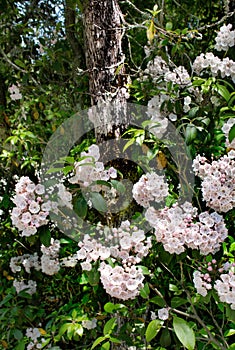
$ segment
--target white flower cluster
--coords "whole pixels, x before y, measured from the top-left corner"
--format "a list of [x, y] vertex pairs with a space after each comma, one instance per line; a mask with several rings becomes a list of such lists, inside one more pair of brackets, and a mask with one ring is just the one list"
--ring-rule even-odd
[[157, 313], [158, 313], [157, 316], [155, 312], [151, 311], [150, 310], [151, 314], [151, 320], [154, 320], [158, 318], [159, 319], [164, 321], [168, 319], [169, 317], [169, 309], [167, 308], [163, 308], [159, 309]]
[[226, 51], [231, 47], [235, 45], [235, 30], [231, 30], [232, 28], [232, 24], [225, 25], [225, 23], [220, 29], [215, 40], [216, 42], [215, 49], [219, 51]]
[[31, 273], [31, 268], [33, 268], [37, 270], [38, 272], [41, 268], [41, 264], [40, 266], [39, 258], [37, 253], [32, 254], [34, 255], [27, 254], [21, 255], [23, 256], [12, 257], [10, 261], [10, 267], [12, 272], [15, 273], [20, 272], [22, 269], [20, 265], [23, 265], [27, 273]]
[[143, 80], [144, 81], [149, 79], [149, 75], [150, 76], [153, 82], [159, 82], [159, 79], [163, 77], [165, 74], [169, 72], [169, 68], [165, 60], [163, 60], [161, 56], [155, 56], [155, 58], [151, 61], [148, 62], [147, 67], [143, 72], [142, 74], [141, 80]]
[[[31, 340], [29, 344], [27, 346], [27, 350], [40, 349], [42, 348], [42, 346], [41, 342], [44, 342], [44, 338], [42, 338], [40, 337], [42, 336], [39, 329], [37, 328], [27, 328], [26, 331], [26, 337], [30, 339]], [[41, 338], [40, 341], [40, 344], [39, 342], [39, 338]]]
[[183, 66], [180, 66], [173, 69], [172, 72], [170, 71], [165, 74], [164, 79], [167, 82], [171, 82], [180, 86], [183, 87], [191, 85], [191, 79], [187, 71]]
[[205, 69], [209, 68], [213, 76], [218, 76], [220, 71], [221, 78], [230, 77], [231, 77], [232, 81], [235, 82], [235, 62], [227, 57], [222, 59], [221, 61], [221, 59], [210, 52], [206, 53], [206, 54], [202, 53], [198, 56], [196, 58], [193, 64], [193, 68], [197, 74], [199, 74]]
[[87, 329], [90, 330], [96, 328], [97, 324], [97, 320], [98, 319], [94, 318], [91, 320], [83, 320], [82, 322], [82, 326]]
[[144, 276], [140, 268], [138, 268], [134, 265], [129, 268], [125, 268], [118, 266], [112, 267], [104, 262], [100, 264], [99, 270], [101, 275], [100, 278], [103, 285], [107, 293], [111, 296], [120, 299], [124, 300], [133, 299], [139, 294], [139, 290], [144, 286], [143, 284]]
[[235, 149], [235, 137], [230, 144], [229, 139], [230, 138], [228, 138], [230, 130], [235, 124], [235, 118], [231, 118], [223, 125], [222, 130], [224, 133], [226, 137], [226, 143], [225, 143], [227, 147]]
[[203, 198], [206, 202], [207, 206], [219, 212], [226, 212], [232, 209], [235, 205], [235, 183], [234, 179], [235, 175], [235, 151], [231, 150], [228, 154], [222, 157], [218, 160], [212, 161], [210, 165], [206, 158], [199, 155], [194, 159], [193, 164], [193, 169], [196, 175], [197, 175], [203, 180], [201, 185], [202, 189]]
[[59, 240], [55, 240], [51, 237], [51, 246], [47, 247], [43, 245], [41, 247], [42, 254], [41, 259], [41, 264], [42, 272], [48, 275], [52, 275], [56, 274], [59, 271], [60, 267], [60, 263], [58, 258], [59, 254], [60, 246], [60, 242]]
[[152, 60], [154, 61], [149, 61], [147, 67], [144, 71], [140, 79], [141, 80], [145, 81], [149, 79], [149, 76], [155, 84], [162, 80], [168, 82], [173, 82], [174, 84], [178, 84], [179, 86], [184, 87], [190, 85], [191, 85], [191, 79], [186, 69], [182, 66], [176, 67], [171, 70], [169, 66], [166, 62], [167, 61], [163, 60], [161, 56], [157, 56]]
[[157, 138], [161, 139], [165, 133], [166, 133], [169, 121], [168, 121], [167, 117], [169, 113], [166, 108], [162, 107], [163, 103], [169, 99], [169, 97], [165, 95], [157, 95], [159, 96], [154, 96], [148, 103], [147, 109], [147, 113], [148, 117], [150, 117], [153, 124], [150, 130]]
[[32, 254], [34, 255], [27, 254], [21, 255], [23, 256], [12, 257], [10, 261], [10, 267], [12, 272], [15, 273], [22, 271], [21, 265], [23, 265], [27, 273], [31, 273], [31, 269], [33, 268], [38, 271], [41, 270], [48, 275], [52, 275], [58, 272], [60, 267], [58, 258], [60, 246], [59, 240], [54, 240], [52, 237], [51, 241], [51, 245], [49, 247], [41, 246], [42, 256], [39, 262], [39, 257], [37, 253]]
[[184, 103], [183, 110], [186, 114], [190, 109], [191, 98], [190, 96], [186, 96], [184, 99]]
[[221, 302], [225, 302], [230, 305], [231, 309], [235, 311], [235, 275], [234, 271], [230, 270], [228, 273], [224, 273], [220, 275], [220, 279], [216, 280], [214, 286], [218, 294], [219, 298]]
[[137, 203], [141, 205], [145, 208], [149, 207], [151, 201], [159, 202], [163, 201], [165, 197], [169, 194], [168, 190], [169, 190], [168, 184], [164, 181], [164, 176], [160, 176], [153, 172], [151, 173], [147, 173], [141, 176], [141, 177], [137, 183], [135, 183], [132, 190], [133, 196]]
[[162, 308], [158, 310], [158, 317], [159, 319], [164, 321], [168, 319], [169, 317], [169, 313], [168, 308]]
[[[60, 242], [51, 238], [51, 244], [49, 247], [41, 246], [42, 256], [39, 262], [39, 257], [37, 253], [32, 254], [34, 255], [27, 254], [21, 255], [23, 256], [12, 257], [10, 261], [10, 268], [13, 273], [21, 272], [22, 268], [21, 265], [23, 265], [26, 272], [30, 274], [33, 267], [36, 271], [42, 270], [42, 272], [48, 275], [54, 275], [59, 271], [60, 267], [60, 263], [58, 258], [60, 246]], [[23, 290], [27, 289], [27, 293], [32, 294], [36, 293], [36, 286], [37, 286], [36, 282], [32, 280], [28, 280], [28, 284], [21, 280], [15, 280], [13, 281], [13, 285], [16, 289], [17, 294], [18, 293]]]
[[14, 84], [10, 87], [9, 87], [10, 97], [13, 100], [18, 100], [22, 98], [22, 94], [20, 93], [19, 86], [17, 86]]
[[30, 280], [28, 280], [28, 283], [26, 283], [22, 280], [16, 281], [18, 280], [14, 280], [13, 282], [13, 286], [15, 287], [17, 293], [19, 293], [24, 290], [29, 294], [31, 295], [35, 293], [36, 293], [36, 289], [37, 285], [36, 281]]
[[185, 247], [200, 250], [201, 255], [206, 255], [210, 253], [214, 253], [219, 250], [220, 244], [224, 241], [228, 234], [223, 218], [223, 217], [215, 212], [210, 214], [206, 212], [201, 213], [197, 219], [197, 208], [193, 207], [191, 203], [185, 202], [183, 205], [175, 204], [170, 208], [166, 207], [161, 210], [156, 210], [152, 207], [148, 208], [145, 214], [146, 219], [155, 230], [156, 240], [162, 243], [165, 250], [172, 254], [174, 253], [179, 254], [185, 251]]
[[[82, 152], [80, 156], [85, 158], [78, 162], [74, 163], [75, 169], [75, 175], [68, 181], [73, 184], [78, 184], [83, 187], [87, 187], [96, 181], [101, 180], [107, 181], [111, 178], [117, 178], [117, 172], [112, 166], [107, 170], [105, 170], [103, 162], [98, 161], [100, 157], [99, 147], [93, 144], [89, 147], [87, 152]], [[94, 185], [91, 190], [99, 192], [102, 188], [108, 186]]]
[[28, 177], [23, 176], [19, 180], [15, 187], [16, 193], [11, 201], [17, 206], [12, 209], [11, 216], [12, 224], [20, 231], [22, 231], [21, 236], [29, 236], [33, 235], [37, 232], [37, 228], [48, 223], [47, 217], [51, 208], [51, 202], [44, 202], [41, 196], [44, 194], [45, 190], [44, 186], [40, 184], [35, 185]]

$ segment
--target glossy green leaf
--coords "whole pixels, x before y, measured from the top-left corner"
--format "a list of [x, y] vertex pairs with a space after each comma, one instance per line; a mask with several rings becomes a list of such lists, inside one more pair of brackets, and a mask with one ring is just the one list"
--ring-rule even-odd
[[93, 344], [91, 348], [91, 350], [92, 350], [98, 345], [105, 340], [106, 340], [106, 337], [100, 337], [96, 339]]
[[142, 298], [147, 299], [148, 299], [150, 292], [149, 286], [148, 283], [145, 283], [144, 287], [140, 290], [140, 294]]
[[74, 200], [73, 207], [75, 211], [78, 215], [80, 217], [84, 219], [86, 217], [88, 209], [88, 206], [86, 201], [83, 196], [81, 196], [79, 197]]
[[110, 348], [110, 342], [105, 342], [107, 343], [102, 344], [101, 349], [102, 350], [109, 350]]
[[229, 132], [229, 137], [228, 135], [229, 142], [232, 142], [235, 138], [235, 123], [231, 128]]
[[177, 337], [186, 349], [190, 350], [194, 350], [195, 346], [195, 336], [194, 332], [187, 322], [183, 319], [175, 316], [173, 318], [173, 328], [175, 332]]
[[51, 243], [51, 234], [49, 229], [45, 227], [41, 227], [39, 230], [39, 235], [40, 241], [44, 246], [49, 247]]
[[146, 341], [149, 342], [156, 337], [156, 336], [160, 330], [162, 326], [162, 321], [161, 321], [157, 319], [156, 320], [152, 320], [148, 325], [145, 333]]
[[116, 318], [112, 318], [110, 319], [106, 322], [106, 323], [104, 327], [103, 332], [104, 335], [111, 334], [113, 329], [115, 328], [116, 324]]

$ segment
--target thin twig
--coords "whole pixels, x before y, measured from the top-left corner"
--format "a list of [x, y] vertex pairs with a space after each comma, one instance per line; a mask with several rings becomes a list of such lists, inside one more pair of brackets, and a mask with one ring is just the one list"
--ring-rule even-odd
[[46, 92], [46, 91], [33, 77], [28, 71], [20, 67], [10, 60], [3, 50], [0, 47], [0, 52], [7, 63], [8, 63], [15, 69], [16, 69], [21, 72], [27, 74], [29, 74], [31, 79], [35, 85], [37, 85], [45, 94]]

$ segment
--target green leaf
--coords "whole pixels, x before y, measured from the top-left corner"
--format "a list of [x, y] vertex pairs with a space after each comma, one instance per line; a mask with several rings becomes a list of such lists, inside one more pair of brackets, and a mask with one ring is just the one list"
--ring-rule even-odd
[[126, 187], [119, 181], [115, 180], [111, 180], [111, 183], [114, 188], [120, 193], [125, 193], [126, 191]]
[[165, 347], [169, 347], [171, 344], [171, 336], [169, 331], [166, 327], [165, 329], [163, 329], [161, 334], [160, 341], [161, 346]]
[[169, 31], [171, 31], [173, 27], [173, 26], [172, 22], [167, 22], [165, 26], [165, 29]]
[[88, 209], [87, 203], [83, 196], [81, 196], [79, 197], [74, 200], [73, 207], [75, 211], [78, 215], [80, 217], [84, 219], [86, 217]]
[[229, 350], [235, 350], [235, 343], [234, 343], [230, 345], [228, 349]]
[[149, 286], [148, 283], [145, 283], [144, 287], [140, 290], [140, 296], [145, 299], [148, 299], [150, 292]]
[[154, 339], [156, 335], [157, 335], [160, 330], [162, 326], [162, 321], [161, 321], [157, 319], [156, 320], [152, 320], [148, 325], [145, 333], [146, 341], [149, 342], [153, 339]]
[[109, 313], [113, 313], [114, 311], [123, 309], [127, 309], [127, 307], [123, 304], [114, 304], [110, 302], [106, 303], [104, 306], [104, 310]]
[[111, 318], [111, 319], [107, 321], [104, 327], [103, 332], [104, 335], [111, 334], [112, 332], [112, 331], [116, 325], [116, 318]]
[[127, 142], [123, 148], [123, 152], [130, 146], [135, 143], [135, 139], [133, 138], [131, 139]]
[[98, 180], [93, 183], [95, 184], [109, 187], [110, 189], [111, 187], [111, 186], [109, 182], [102, 180]]
[[101, 350], [109, 350], [110, 348], [110, 342], [109, 341], [107, 342], [103, 344], [102, 343]]
[[189, 302], [187, 301], [189, 300], [179, 297], [175, 296], [177, 297], [173, 297], [171, 300], [171, 306], [172, 308], [176, 308]]
[[120, 344], [122, 342], [118, 339], [113, 337], [111, 337], [109, 338], [112, 343]]
[[26, 67], [26, 66], [21, 60], [17, 59], [14, 61], [15, 64], [20, 67], [25, 69]]
[[14, 329], [13, 331], [13, 335], [16, 340], [21, 340], [23, 337], [23, 333], [18, 329]]
[[48, 170], [47, 170], [46, 174], [49, 174], [57, 172], [61, 172], [63, 170], [62, 166], [61, 168], [51, 168]]
[[105, 340], [106, 340], [106, 337], [100, 337], [96, 339], [93, 344], [91, 348], [91, 350], [92, 350], [98, 345]]
[[144, 276], [145, 275], [149, 275], [150, 273], [149, 269], [145, 266], [141, 265], [137, 265], [136, 267], [141, 269]]
[[49, 229], [45, 227], [41, 227], [39, 231], [39, 235], [40, 241], [44, 246], [49, 247], [51, 243], [51, 234]]
[[159, 296], [156, 296], [152, 298], [151, 297], [150, 302], [151, 302], [161, 307], [164, 307], [165, 306], [165, 302], [163, 298]]
[[230, 336], [235, 335], [235, 329], [230, 329], [226, 331], [224, 335], [225, 337], [229, 337]]
[[216, 84], [216, 88], [215, 89], [226, 101], [227, 102], [228, 102], [230, 98], [230, 94], [226, 87], [225, 86], [220, 84]]
[[191, 144], [193, 140], [195, 140], [197, 136], [197, 129], [194, 125], [188, 124], [190, 125], [187, 125], [185, 132], [185, 140], [187, 145]]
[[90, 195], [90, 199], [92, 203], [94, 208], [101, 212], [106, 212], [107, 210], [107, 206], [106, 202], [100, 193], [96, 192], [91, 192]]
[[62, 170], [65, 176], [69, 174], [73, 169], [74, 171], [74, 166], [70, 165], [63, 167], [63, 169]]
[[231, 128], [229, 132], [229, 137], [228, 135], [229, 141], [230, 142], [234, 141], [232, 140], [235, 139], [235, 123]]
[[18, 344], [15, 349], [16, 350], [24, 350], [25, 348], [25, 341], [22, 339]]
[[98, 270], [94, 268], [90, 271], [86, 271], [86, 273], [88, 277], [89, 284], [92, 286], [95, 286], [99, 284], [100, 278], [100, 274]]
[[235, 322], [235, 310], [232, 310], [229, 305], [226, 305], [226, 316], [229, 321]]
[[194, 350], [195, 346], [195, 335], [193, 330], [192, 329], [185, 320], [175, 316], [173, 318], [173, 328], [175, 332], [177, 337], [183, 345], [185, 347], [189, 350]]
[[83, 334], [83, 328], [81, 324], [76, 324], [74, 328], [74, 335], [79, 335], [81, 337]]
[[70, 323], [67, 323], [63, 324], [60, 328], [58, 334], [59, 332], [59, 336], [61, 336], [70, 329], [72, 324]]
[[116, 305], [110, 302], [106, 303], [104, 306], [104, 310], [109, 313], [113, 313], [111, 312], [115, 311], [116, 307]]

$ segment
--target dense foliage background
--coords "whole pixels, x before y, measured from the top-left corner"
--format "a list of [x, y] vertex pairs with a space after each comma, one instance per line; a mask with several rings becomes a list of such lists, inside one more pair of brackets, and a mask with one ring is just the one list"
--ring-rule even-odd
[[[66, 263], [66, 258], [77, 254], [78, 243], [64, 234], [50, 220], [38, 228], [36, 234], [22, 236], [22, 230], [14, 224], [13, 213], [18, 201], [13, 199], [17, 191], [16, 185], [26, 176], [37, 185], [42, 155], [50, 138], [57, 129], [63, 139], [64, 133], [62, 123], [79, 111], [90, 108], [89, 81], [86, 64], [83, 19], [83, 3], [77, 0], [53, 1], [34, 0], [24, 1], [2, 0], [0, 15], [1, 32], [0, 43], [0, 241], [0, 349], [94, 349], [215, 349], [235, 349], [235, 343], [231, 340], [235, 333], [235, 316], [234, 233], [235, 223], [234, 154], [234, 150], [235, 90], [235, 45], [234, 6], [232, 1], [144, 1], [133, 0], [119, 1], [125, 29], [122, 45], [125, 56], [125, 71], [127, 78], [128, 102], [144, 106], [149, 113], [141, 127], [127, 129], [123, 138], [127, 141], [126, 149], [135, 143], [142, 151], [142, 156], [136, 159], [136, 167], [129, 180], [137, 183], [143, 174], [142, 165], [151, 172], [151, 163], [165, 174], [169, 187], [169, 191], [161, 207], [170, 207], [179, 200], [179, 174], [182, 170], [172, 157], [169, 143], [163, 141], [164, 127], [161, 123], [167, 120], [178, 130], [185, 143], [185, 152], [194, 162], [195, 180], [192, 203], [199, 213], [217, 211], [224, 225], [221, 230], [226, 233], [215, 252], [209, 247], [207, 254], [189, 244], [182, 252], [169, 251], [169, 246], [154, 234], [162, 229], [168, 218], [164, 217], [160, 229], [155, 222], [143, 241], [148, 248], [146, 254], [141, 251], [140, 268], [144, 278], [142, 287], [128, 290], [135, 295], [132, 299], [115, 297], [101, 279], [99, 267], [102, 261], [113, 267], [116, 263], [122, 266], [121, 259], [94, 257], [88, 269], [78, 261]], [[83, 201], [80, 187], [73, 202], [82, 219], [88, 218], [96, 224], [104, 217], [105, 205], [98, 189], [90, 207]], [[91, 152], [89, 146], [96, 143], [95, 135], [92, 130], [71, 151], [66, 161], [65, 175], [70, 174], [76, 161], [81, 161], [81, 152]], [[51, 273], [43, 272], [37, 258], [43, 251], [57, 262]], [[126, 190], [122, 182], [122, 173], [115, 179], [111, 176], [99, 184], [122, 193]], [[223, 177], [228, 190], [217, 188], [211, 199], [207, 199], [208, 187], [215, 186], [214, 171]], [[142, 189], [137, 188], [133, 209], [129, 212], [141, 225], [142, 198], [137, 197]], [[222, 298], [214, 286], [223, 274], [227, 276], [223, 286], [230, 299]], [[17, 290], [15, 281], [36, 281], [36, 292], [26, 288]], [[216, 41], [221, 26], [231, 24], [221, 42], [229, 44], [222, 49]], [[201, 292], [197, 287], [195, 270], [198, 278], [207, 283], [207, 291]], [[148, 128], [150, 119], [160, 131], [155, 134]], [[71, 191], [76, 190], [71, 183], [64, 182]], [[213, 160], [218, 163], [204, 169], [204, 164], [210, 164]], [[184, 182], [183, 191], [188, 191], [187, 178]], [[147, 237], [152, 237], [152, 246], [148, 245]], [[207, 160], [199, 159], [198, 155], [205, 156]], [[199, 221], [194, 215], [193, 222]]]

